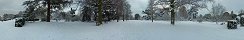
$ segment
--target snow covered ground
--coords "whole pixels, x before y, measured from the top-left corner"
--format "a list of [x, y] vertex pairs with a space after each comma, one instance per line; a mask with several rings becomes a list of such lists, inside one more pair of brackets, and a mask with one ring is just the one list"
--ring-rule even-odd
[[149, 21], [140, 21], [142, 20], [137, 21], [135, 20], [127, 21], [121, 22], [123, 21], [117, 22], [113, 22], [105, 23], [104, 25], [100, 26], [95, 26], [95, 23], [83, 22], [52, 22], [48, 23], [44, 22], [32, 22], [28, 23], [23, 27], [14, 27], [14, 20], [10, 20], [12, 21], [0, 22], [0, 40], [244, 40], [244, 27], [238, 27], [238, 29], [234, 30], [230, 30], [226, 28], [226, 25], [216, 25], [216, 23], [214, 22], [205, 22], [201, 23], [188, 21], [180, 21], [176, 22], [176, 25], [170, 25], [170, 22], [168, 21], [157, 21], [153, 22]]

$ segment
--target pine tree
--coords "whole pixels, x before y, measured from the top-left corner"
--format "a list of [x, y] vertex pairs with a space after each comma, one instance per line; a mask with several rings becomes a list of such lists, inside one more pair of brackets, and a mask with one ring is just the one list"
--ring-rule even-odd
[[[35, 16], [36, 16], [35, 13], [43, 12], [42, 13], [42, 14], [47, 13], [46, 16], [46, 18], [45, 18], [47, 22], [51, 22], [50, 21], [51, 14], [53, 11], [62, 10], [66, 7], [70, 6], [70, 5], [72, 2], [72, 0], [30, 0], [26, 1], [22, 4], [27, 7], [25, 11], [26, 14], [27, 12], [26, 17], [28, 19], [30, 19], [30, 17]], [[38, 10], [33, 10], [35, 9], [40, 9]], [[31, 19], [33, 19], [32, 17]], [[43, 10], [44, 9], [46, 10]]]

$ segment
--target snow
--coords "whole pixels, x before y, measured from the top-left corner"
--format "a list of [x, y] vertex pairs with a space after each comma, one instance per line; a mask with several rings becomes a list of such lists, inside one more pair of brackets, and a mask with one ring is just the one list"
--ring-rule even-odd
[[227, 20], [233, 22], [237, 22], [237, 20]]
[[175, 25], [170, 25], [170, 21], [153, 21], [155, 22], [139, 20], [122, 21], [118, 22], [114, 21], [112, 22], [106, 23], [100, 26], [95, 26], [95, 23], [89, 22], [49, 22], [51, 23], [43, 22], [29, 22], [23, 27], [14, 27], [14, 20], [10, 20], [12, 21], [0, 22], [0, 40], [244, 40], [244, 27], [238, 27], [238, 29], [232, 30], [227, 29], [226, 25], [216, 25], [216, 23], [214, 22], [205, 22], [201, 23], [188, 21], [177, 21]]

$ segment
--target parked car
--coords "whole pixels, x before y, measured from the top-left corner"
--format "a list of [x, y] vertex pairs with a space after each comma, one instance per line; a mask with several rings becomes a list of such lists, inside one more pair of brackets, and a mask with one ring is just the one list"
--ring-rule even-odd
[[23, 27], [25, 24], [25, 20], [23, 19], [16, 19], [15, 23], [15, 27]]
[[241, 17], [240, 20], [240, 24], [243, 28], [244, 24], [244, 17]]
[[227, 28], [230, 29], [237, 29], [237, 21], [235, 20], [228, 20], [227, 23]]

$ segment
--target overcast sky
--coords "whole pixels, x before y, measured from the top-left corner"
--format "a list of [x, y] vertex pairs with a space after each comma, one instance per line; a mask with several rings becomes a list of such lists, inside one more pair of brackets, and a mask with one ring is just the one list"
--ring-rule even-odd
[[[244, 9], [244, 0], [216, 0], [216, 3], [219, 3], [223, 5], [227, 10], [227, 12], [235, 11], [233, 12], [236, 14], [240, 14], [238, 12], [240, 11], [238, 10]], [[203, 9], [199, 11], [199, 13], [204, 14], [206, 14], [210, 12], [205, 9]], [[209, 3], [208, 5], [208, 9], [211, 9], [212, 5], [211, 7], [212, 3]]]
[[23, 7], [22, 4], [24, 1], [25, 0], [0, 0], [0, 15], [7, 14], [16, 14], [20, 11], [24, 9], [24, 5]]
[[[19, 13], [17, 12], [20, 11], [24, 10], [24, 6], [21, 5], [23, 4], [24, 0], [0, 0], [0, 15], [8, 13], [13, 14]], [[226, 7], [227, 11], [229, 12], [233, 10], [236, 14], [240, 9], [244, 9], [244, 0], [216, 0], [216, 2], [221, 4]], [[138, 14], [136, 13], [141, 14], [143, 10], [145, 10], [148, 4], [148, 0], [127, 0], [129, 1], [129, 5], [130, 3], [132, 7], [131, 9], [133, 12], [133, 14]], [[204, 14], [208, 13], [210, 12], [205, 9], [203, 9], [199, 11], [199, 13]], [[210, 10], [211, 6], [211, 4], [209, 4], [210, 6], [208, 7]]]
[[147, 8], [148, 2], [150, 0], [129, 0], [129, 5], [130, 3], [132, 7], [131, 8], [131, 9], [134, 15], [135, 14], [141, 14], [143, 10], [145, 10]]

